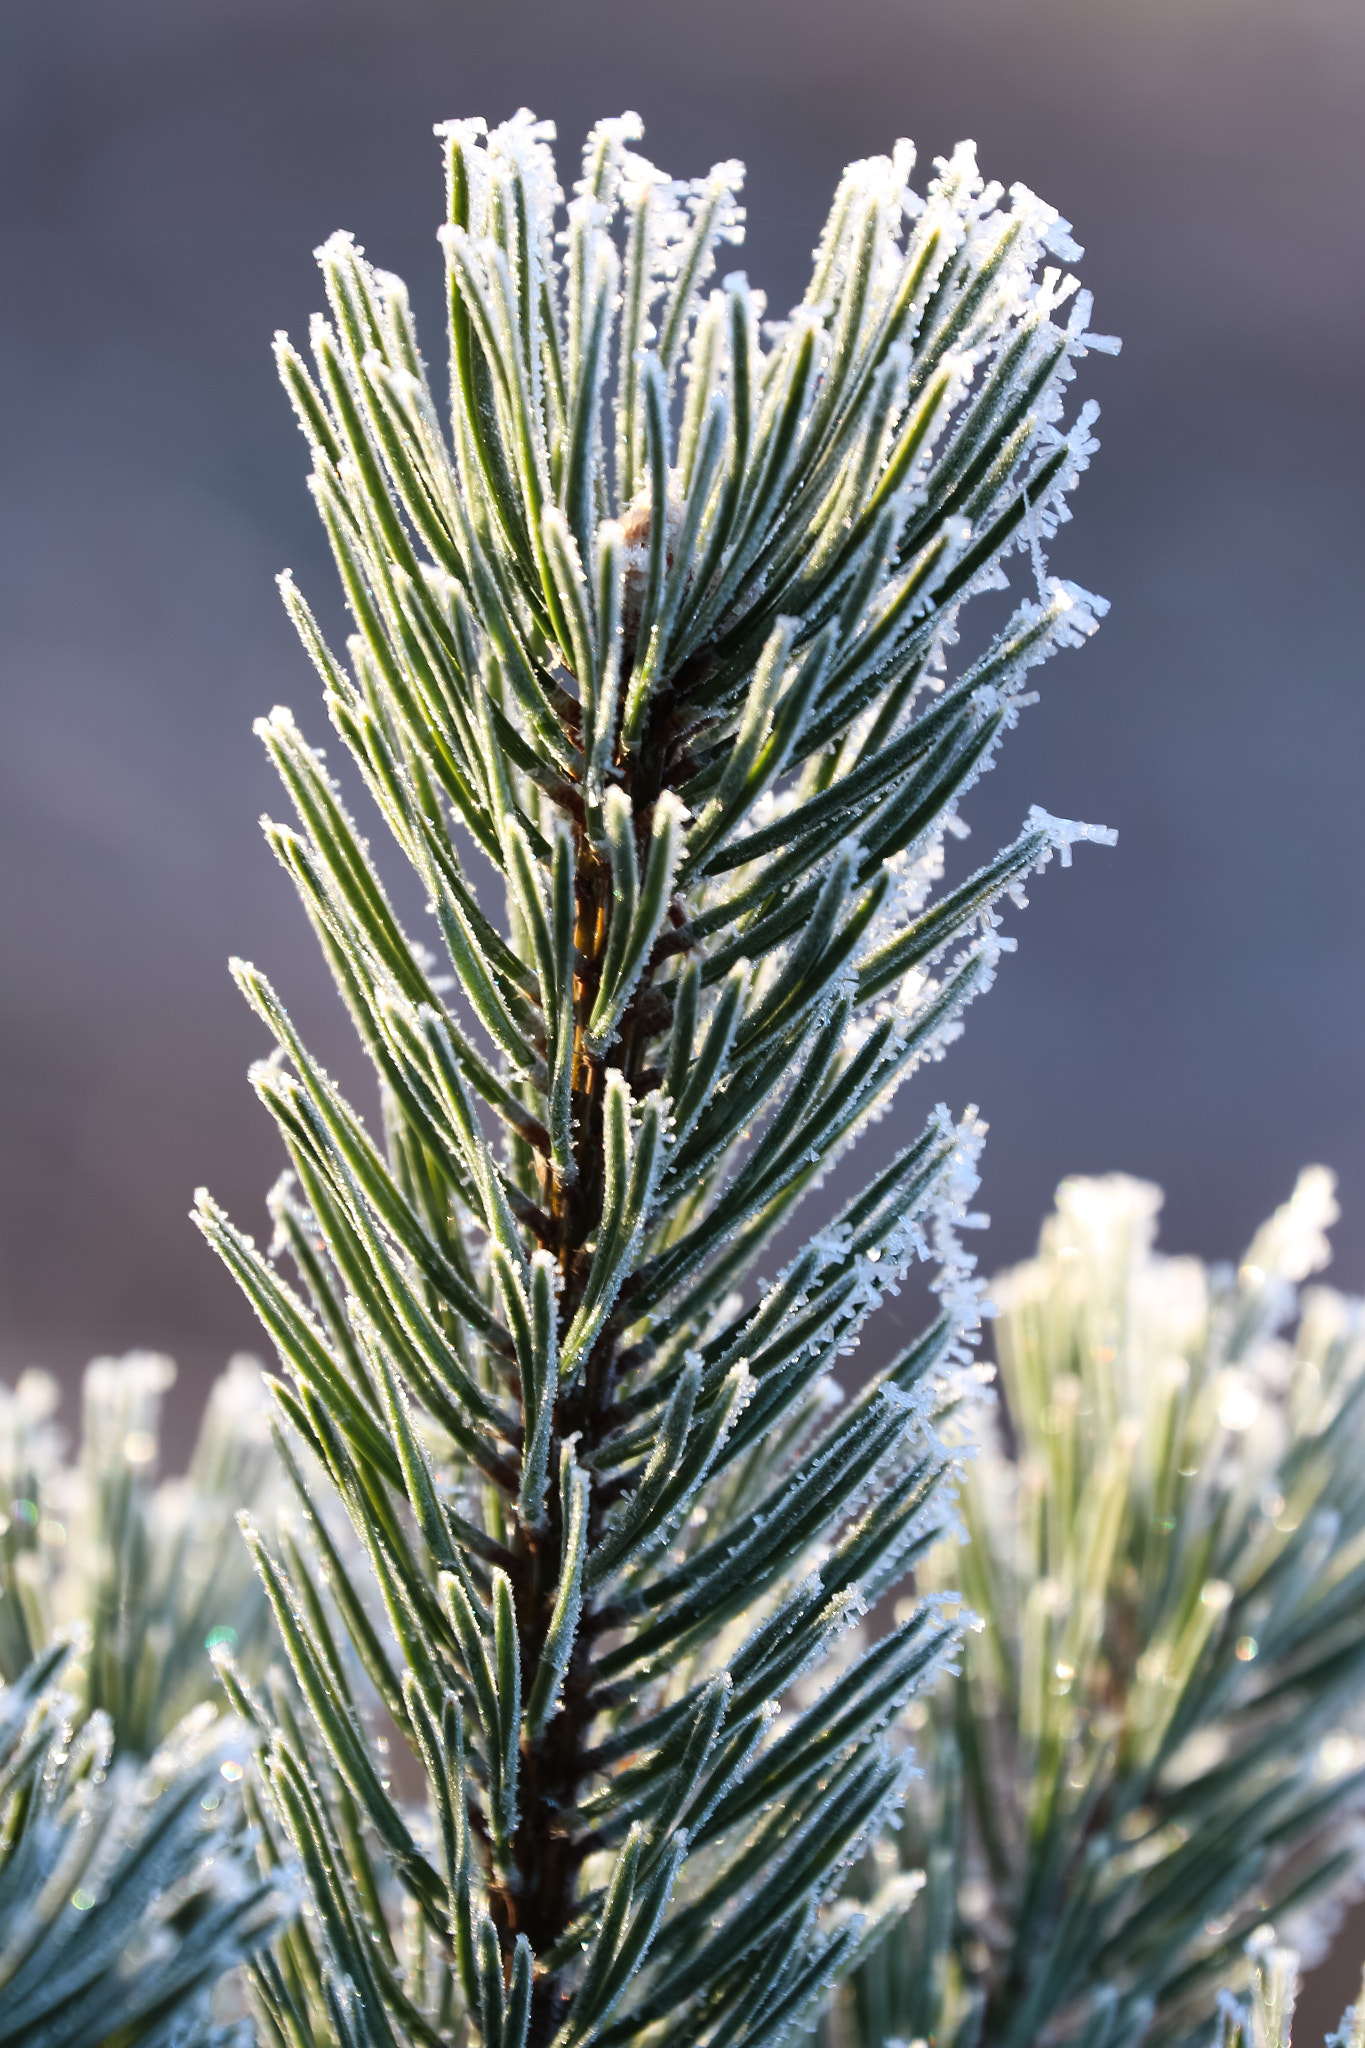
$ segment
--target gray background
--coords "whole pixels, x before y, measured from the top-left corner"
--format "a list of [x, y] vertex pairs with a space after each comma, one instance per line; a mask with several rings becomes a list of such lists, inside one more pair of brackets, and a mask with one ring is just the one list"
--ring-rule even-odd
[[182, 1359], [174, 1432], [182, 1443], [207, 1375], [253, 1326], [184, 1217], [200, 1179], [256, 1227], [279, 1154], [242, 1074], [260, 1039], [225, 978], [229, 950], [265, 965], [339, 1073], [356, 1067], [302, 920], [254, 825], [276, 797], [249, 730], [252, 717], [283, 698], [323, 737], [312, 679], [280, 615], [270, 577], [286, 561], [316, 594], [331, 584], [302, 484], [304, 454], [274, 383], [267, 341], [281, 324], [300, 336], [320, 295], [308, 251], [338, 224], [412, 281], [431, 356], [439, 357], [437, 118], [530, 105], [558, 122], [566, 174], [592, 117], [635, 106], [657, 162], [689, 174], [736, 153], [750, 163], [748, 269], [778, 307], [794, 297], [839, 167], [908, 133], [928, 158], [972, 134], [988, 175], [1025, 180], [1074, 220], [1100, 329], [1124, 334], [1124, 356], [1083, 365], [1083, 389], [1101, 399], [1103, 451], [1054, 550], [1054, 567], [1112, 598], [1112, 617], [1087, 651], [1061, 657], [971, 814], [982, 856], [1012, 832], [1030, 802], [1118, 827], [1120, 847], [1050, 871], [1009, 924], [1021, 946], [929, 1091], [985, 1108], [991, 1263], [1020, 1255], [1062, 1173], [1122, 1166], [1167, 1186], [1166, 1242], [1208, 1254], [1234, 1254], [1309, 1157], [1342, 1175], [1337, 1277], [1365, 1284], [1364, 940], [1360, 595], [1365, 9], [1349, 0], [689, 0], [689, 5], [372, 0], [50, 0], [4, 14], [0, 194], [5, 285], [0, 347], [0, 1367], [41, 1359], [70, 1378], [93, 1350], [149, 1342]]

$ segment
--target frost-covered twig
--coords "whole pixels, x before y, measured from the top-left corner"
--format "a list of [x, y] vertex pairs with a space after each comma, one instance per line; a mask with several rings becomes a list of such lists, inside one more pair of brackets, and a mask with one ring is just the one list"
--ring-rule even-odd
[[[902, 1579], [951, 1516], [956, 1412], [970, 1387], [979, 1290], [957, 1232], [970, 1218], [982, 1125], [939, 1107], [821, 1228], [785, 1241], [774, 1280], [755, 1277], [800, 1205], [923, 1063], [940, 1057], [999, 963], [1001, 907], [1052, 854], [1102, 832], [1032, 813], [1014, 843], [948, 887], [943, 837], [1020, 710], [1035, 666], [1091, 633], [1104, 603], [1046, 575], [1041, 554], [1093, 449], [1093, 407], [1063, 416], [1075, 360], [1100, 342], [1060, 266], [1079, 257], [1064, 222], [1025, 189], [985, 184], [965, 144], [914, 194], [908, 144], [845, 173], [801, 304], [779, 322], [719, 250], [739, 237], [738, 165], [675, 182], [640, 156], [634, 116], [598, 125], [565, 207], [543, 123], [446, 125], [451, 411], [428, 380], [403, 286], [339, 234], [318, 251], [330, 304], [304, 356], [277, 342], [354, 629], [343, 662], [289, 577], [281, 584], [344, 748], [426, 896], [440, 956], [409, 936], [325, 761], [283, 709], [259, 728], [298, 817], [266, 832], [300, 894], [381, 1086], [382, 1140], [315, 1063], [263, 975], [235, 970], [277, 1049], [252, 1077], [291, 1154], [267, 1257], [204, 1195], [197, 1215], [277, 1345], [279, 1426], [312, 1545], [249, 1532], [293, 1673], [264, 1699], [237, 1691], [268, 1737], [262, 1802], [274, 1846], [299, 1854], [314, 1907], [256, 1978], [263, 2026], [280, 2043], [475, 2039], [489, 2048], [778, 2043], [874, 1938], [835, 1902], [845, 1865], [901, 1802], [908, 1766], [884, 1731], [957, 1638], [940, 1605], [921, 1603], [794, 1715], [773, 1704], [840, 1646], [860, 1608]], [[855, 1400], [838, 1405], [831, 1371], [912, 1261], [939, 1260], [941, 1313]], [[962, 607], [1019, 555], [1025, 594], [979, 657], [951, 675]], [[389, 1771], [383, 1720], [412, 1757]], [[339, 1504], [366, 1567], [339, 1548]]]

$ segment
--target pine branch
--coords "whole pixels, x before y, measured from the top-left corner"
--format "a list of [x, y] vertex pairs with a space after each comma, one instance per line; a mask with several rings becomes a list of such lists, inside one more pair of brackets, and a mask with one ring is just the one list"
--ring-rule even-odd
[[169, 2048], [171, 2040], [246, 2045], [241, 2028], [211, 2026], [208, 2000], [220, 1977], [278, 1926], [281, 1902], [270, 1883], [250, 1878], [239, 1852], [229, 1777], [241, 1779], [245, 1749], [217, 1728], [190, 1722], [145, 1765], [116, 1756], [108, 1716], [97, 1711], [77, 1730], [70, 1718], [73, 1700], [58, 1688], [71, 1645], [57, 1643], [0, 1693], [0, 2043], [19, 2048], [96, 2048], [114, 2042]]
[[212, 1388], [188, 1471], [182, 1480], [158, 1481], [161, 1399], [175, 1378], [174, 1362], [156, 1353], [94, 1360], [83, 1377], [80, 1455], [67, 1463], [64, 1434], [55, 1420], [60, 1391], [47, 1373], [29, 1369], [12, 1390], [0, 1386], [0, 1492], [10, 1507], [0, 1539], [0, 1677], [11, 1683], [66, 1630], [88, 1630], [89, 1643], [63, 1676], [83, 1712], [108, 1713], [121, 1753], [150, 1756], [186, 1713], [219, 1696], [209, 1652], [225, 1643], [253, 1676], [263, 1666], [269, 1641], [266, 1604], [242, 1553], [223, 1539], [224, 1527], [244, 1504], [263, 1511], [277, 1495], [260, 1363], [237, 1355]]
[[[916, 2034], [996, 2044], [1055, 2038], [1183, 2044], [1206, 2039], [1215, 1998], [1243, 1980], [1243, 1944], [1271, 1916], [1296, 1946], [1318, 1954], [1358, 1861], [1354, 1832], [1365, 1786], [1357, 1704], [1365, 1651], [1365, 1496], [1360, 1481], [1365, 1404], [1365, 1307], [1319, 1287], [1304, 1296], [1296, 1331], [1281, 1339], [1300, 1282], [1328, 1257], [1324, 1229], [1336, 1215], [1329, 1174], [1310, 1168], [1233, 1272], [1152, 1254], [1158, 1191], [1122, 1177], [1064, 1182], [1035, 1259], [993, 1286], [1006, 1429], [971, 1470], [962, 1505], [970, 1544], [945, 1546], [926, 1563], [924, 1582], [959, 1588], [983, 1623], [967, 1640], [964, 1677], [936, 1702], [928, 1728], [935, 1776], [901, 1841], [903, 1856], [928, 1868], [927, 1901], [866, 1965], [828, 2034], [870, 2048]], [[1287, 2040], [1288, 2019], [1267, 2020], [1254, 1995], [1251, 2016], [1225, 2017], [1224, 2040]]]
[[[677, 183], [640, 157], [635, 117], [598, 124], [565, 208], [543, 123], [446, 125], [450, 425], [425, 373], [403, 287], [339, 234], [319, 251], [330, 309], [302, 353], [277, 345], [354, 628], [343, 662], [289, 579], [281, 586], [348, 754], [430, 901], [445, 958], [411, 939], [339, 788], [283, 710], [260, 727], [297, 817], [267, 836], [300, 895], [381, 1086], [382, 1146], [310, 1056], [263, 976], [236, 970], [278, 1050], [253, 1077], [294, 1168], [274, 1203], [298, 1288], [203, 1196], [197, 1219], [238, 1278], [280, 1353], [280, 1430], [315, 1555], [252, 1539], [292, 1666], [262, 1701], [231, 1680], [268, 1742], [262, 1815], [271, 1854], [298, 1855], [314, 1906], [254, 1980], [264, 2034], [272, 2043], [471, 2040], [495, 2048], [679, 2039], [754, 2045], [782, 2040], [864, 1950], [837, 1899], [843, 1869], [901, 1801], [907, 1768], [884, 1731], [957, 1640], [939, 1606], [925, 1606], [791, 1724], [774, 1724], [772, 1701], [838, 1648], [861, 1605], [896, 1584], [950, 1516], [978, 1295], [961, 1247], [982, 1126], [938, 1107], [919, 1136], [768, 1282], [751, 1277], [796, 1210], [920, 1065], [939, 1056], [997, 966], [999, 902], [1088, 829], [1033, 813], [1016, 843], [944, 892], [943, 834], [1025, 702], [1028, 670], [1092, 632], [1103, 602], [1046, 576], [1041, 554], [1092, 451], [1093, 405], [1063, 423], [1074, 362], [1092, 347], [1088, 301], [1044, 261], [1078, 257], [1063, 222], [1024, 188], [985, 186], [965, 145], [914, 198], [908, 145], [845, 174], [802, 306], [774, 327], [742, 275], [712, 283], [721, 244], [739, 238], [738, 165]], [[833, 1408], [832, 1368], [914, 1260], [936, 1260], [942, 1316], [845, 1410]], [[965, 601], [1000, 586], [1012, 551], [1037, 589], [955, 684], [944, 674]], [[383, 1705], [425, 1790], [407, 1807], [375, 1750]]]
[[239, 1791], [250, 1750], [240, 1723], [214, 1712], [219, 1692], [209, 1651], [235, 1648], [250, 1671], [263, 1662], [267, 1607], [241, 1553], [223, 1539], [235, 1503], [270, 1498], [269, 1445], [258, 1365], [242, 1356], [215, 1385], [186, 1480], [155, 1484], [160, 1400], [175, 1371], [166, 1358], [139, 1352], [88, 1367], [79, 1463], [65, 1463], [54, 1382], [35, 1370], [0, 1392], [0, 1490], [9, 1506], [0, 1540], [0, 2041], [7, 2048], [173, 2048], [248, 2048], [247, 2022], [215, 2024], [212, 2003], [221, 1978], [273, 1935], [290, 1903], [289, 1881], [251, 1872]]

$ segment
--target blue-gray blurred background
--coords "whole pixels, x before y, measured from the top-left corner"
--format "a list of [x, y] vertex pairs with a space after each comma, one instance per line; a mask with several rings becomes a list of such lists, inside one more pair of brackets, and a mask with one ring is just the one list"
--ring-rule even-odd
[[983, 855], [1011, 833], [1030, 802], [1118, 827], [1119, 847], [1049, 871], [1009, 923], [1021, 947], [929, 1090], [984, 1106], [990, 1263], [1022, 1254], [1062, 1173], [1123, 1167], [1165, 1184], [1168, 1245], [1233, 1255], [1309, 1158], [1342, 1176], [1337, 1276], [1365, 1284], [1365, 953], [1361, 541], [1365, 9], [1355, 0], [635, 0], [51, 0], [4, 10], [0, 72], [0, 414], [0, 1370], [40, 1359], [71, 1379], [92, 1351], [150, 1343], [181, 1358], [174, 1441], [183, 1445], [208, 1376], [253, 1327], [184, 1216], [201, 1179], [258, 1230], [278, 1151], [242, 1076], [261, 1039], [226, 980], [230, 950], [260, 961], [343, 1077], [356, 1065], [301, 917], [255, 826], [275, 797], [249, 726], [282, 698], [323, 738], [313, 679], [279, 612], [271, 575], [284, 563], [324, 595], [331, 577], [303, 488], [304, 451], [274, 382], [267, 343], [276, 326], [301, 334], [320, 295], [308, 252], [339, 225], [412, 281], [433, 357], [440, 355], [438, 118], [529, 105], [557, 122], [568, 176], [584, 129], [600, 113], [638, 108], [656, 161], [687, 175], [734, 154], [749, 161], [747, 266], [778, 308], [794, 298], [839, 167], [909, 134], [927, 160], [969, 134], [989, 175], [1026, 181], [1074, 221], [1101, 328], [1125, 336], [1124, 356], [1083, 365], [1084, 388], [1103, 402], [1102, 452], [1054, 549], [1054, 567], [1113, 600], [1100, 638], [1043, 672], [1042, 694], [970, 813]]
[[413, 282], [433, 358], [440, 345], [438, 117], [530, 105], [558, 123], [566, 175], [592, 117], [637, 107], [656, 160], [684, 174], [736, 153], [749, 163], [747, 265], [778, 307], [793, 297], [843, 162], [914, 136], [921, 162], [970, 134], [989, 175], [1026, 181], [1074, 220], [1100, 329], [1123, 333], [1124, 355], [1081, 366], [1105, 443], [1053, 552], [1054, 566], [1113, 600], [1100, 637], [1042, 672], [1042, 694], [970, 813], [984, 855], [1033, 802], [1119, 828], [1119, 847], [1049, 871], [1011, 923], [1021, 948], [930, 1088], [984, 1106], [992, 1261], [1024, 1251], [1060, 1174], [1121, 1166], [1167, 1186], [1166, 1241], [1208, 1254], [1234, 1254], [1306, 1157], [1327, 1160], [1343, 1177], [1337, 1274], [1365, 1284], [1365, 955], [1362, 638], [1365, 10], [1358, 0], [691, 0], [680, 6], [613, 0], [53, 0], [4, 12], [0, 429], [0, 1366], [39, 1358], [69, 1374], [95, 1349], [151, 1342], [182, 1358], [182, 1403], [251, 1324], [184, 1217], [196, 1181], [255, 1218], [278, 1153], [242, 1074], [261, 1041], [225, 977], [230, 950], [265, 965], [341, 1071], [352, 1057], [301, 916], [255, 825], [275, 795], [249, 727], [283, 698], [324, 738], [313, 679], [280, 614], [271, 575], [287, 562], [321, 599], [333, 585], [303, 486], [304, 451], [271, 373], [271, 330], [303, 331], [320, 294], [309, 251], [338, 224]]

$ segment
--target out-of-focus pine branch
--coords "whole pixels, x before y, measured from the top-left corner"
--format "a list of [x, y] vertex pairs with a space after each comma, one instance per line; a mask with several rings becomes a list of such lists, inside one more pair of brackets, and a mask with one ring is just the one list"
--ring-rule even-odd
[[[1244, 1944], [1268, 1916], [1311, 1958], [1322, 1952], [1342, 1888], [1356, 1875], [1365, 1769], [1365, 1306], [1318, 1286], [1295, 1308], [1297, 1285], [1324, 1262], [1335, 1208], [1330, 1175], [1311, 1168], [1233, 1270], [1152, 1253], [1157, 1190], [1124, 1177], [1064, 1182], [1035, 1259], [995, 1282], [1001, 1413], [963, 1492], [967, 1541], [941, 1547], [921, 1582], [958, 1587], [981, 1625], [966, 1638], [964, 1677], [938, 1694], [915, 1739], [932, 1748], [933, 1768], [900, 1838], [900, 1856], [928, 1872], [924, 1895], [828, 2021], [827, 2039], [872, 2048], [909, 2036], [999, 2044], [1204, 2040], [1218, 1990], [1245, 1979]], [[1259, 1961], [1251, 2017], [1236, 2023], [1259, 2043], [1264, 1969]]]
[[242, 1502], [271, 1500], [270, 1448], [256, 1363], [239, 1358], [214, 1387], [187, 1478], [156, 1483], [161, 1397], [174, 1374], [170, 1360], [146, 1353], [96, 1361], [86, 1373], [79, 1459], [67, 1461], [54, 1381], [34, 1370], [0, 1393], [0, 2033], [0, 2048], [250, 2048], [250, 2022], [218, 2020], [214, 1994], [225, 1974], [261, 1945], [278, 1925], [287, 1895], [253, 1868], [239, 1793], [250, 1752], [246, 1729], [221, 1707], [212, 1649], [231, 1640], [251, 1669], [263, 1662], [266, 1604], [232, 1540], [231, 1514]]

